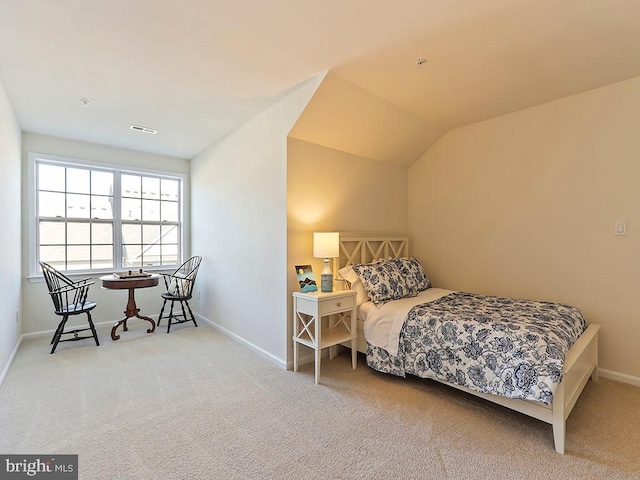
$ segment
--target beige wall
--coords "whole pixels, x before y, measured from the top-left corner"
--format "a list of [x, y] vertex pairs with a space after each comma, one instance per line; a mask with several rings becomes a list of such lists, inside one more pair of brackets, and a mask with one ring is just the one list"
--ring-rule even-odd
[[201, 314], [218, 327], [253, 347], [284, 366], [287, 352], [286, 326], [287, 280], [285, 271], [287, 262], [287, 135], [324, 76], [320, 75], [306, 82], [281, 101], [193, 159], [191, 166], [192, 190], [192, 246], [194, 252], [203, 256], [203, 263], [199, 272], [199, 289], [202, 293]]
[[21, 326], [16, 316], [21, 317], [21, 265], [20, 261], [21, 253], [20, 229], [22, 208], [21, 203], [21, 131], [3, 85], [0, 82], [0, 201], [3, 223], [0, 232], [0, 263], [2, 270], [0, 277], [0, 349], [0, 385], [7, 372], [8, 363], [19, 341], [21, 330]]
[[[287, 182], [288, 240], [288, 281], [289, 299], [292, 292], [299, 290], [294, 266], [302, 264], [311, 264], [317, 280], [322, 269], [322, 260], [312, 257], [312, 232], [318, 231], [381, 232], [395, 233], [407, 231], [407, 171], [406, 167], [381, 162], [295, 139], [289, 138], [288, 145]], [[292, 301], [288, 301], [288, 324], [287, 339], [291, 338], [292, 331], [291, 320]], [[291, 344], [288, 340], [288, 358], [292, 359]], [[338, 283], [334, 288], [343, 288]]]
[[369, 92], [333, 73], [329, 72], [290, 133], [290, 137], [371, 159], [407, 166], [411, 164], [435, 142], [445, 131], [435, 126], [418, 116]]
[[[145, 153], [25, 132], [22, 137], [23, 206], [22, 238], [28, 239], [28, 227], [31, 220], [27, 214], [28, 197], [29, 191], [27, 184], [28, 179], [27, 162], [29, 152], [44, 153], [63, 157], [158, 170], [189, 175], [189, 164], [188, 160]], [[22, 260], [24, 309], [23, 314], [23, 333], [27, 334], [55, 330], [58, 320], [53, 313], [53, 307], [48, 295], [46, 285], [42, 279], [28, 279], [28, 249], [24, 247]], [[102, 290], [98, 282], [90, 289], [90, 298], [98, 303], [98, 307], [91, 313], [95, 323], [113, 322], [122, 318], [127, 301], [127, 291]], [[136, 291], [136, 301], [143, 314], [152, 316], [159, 314], [162, 303], [160, 296], [161, 291], [157, 288], [149, 288]], [[69, 319], [69, 325], [86, 322], [81, 318]], [[189, 183], [187, 178], [184, 191], [189, 191]], [[187, 211], [189, 211], [188, 194], [185, 199]], [[188, 252], [189, 248], [189, 238], [187, 233], [186, 239]], [[140, 322], [141, 327], [146, 322]]]
[[[601, 324], [600, 365], [614, 378], [640, 383], [640, 294], [640, 134], [640, 82], [638, 78], [451, 131], [409, 169], [409, 224], [413, 251], [423, 263], [436, 286], [482, 293], [564, 302], [581, 308], [589, 322]], [[613, 236], [616, 220], [627, 220], [627, 236]]]

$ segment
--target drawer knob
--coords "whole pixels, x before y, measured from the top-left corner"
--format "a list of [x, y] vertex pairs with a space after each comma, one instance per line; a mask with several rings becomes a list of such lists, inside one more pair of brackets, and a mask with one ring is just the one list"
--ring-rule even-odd
[[341, 302], [338, 302], [337, 305], [337, 307], [341, 307]]

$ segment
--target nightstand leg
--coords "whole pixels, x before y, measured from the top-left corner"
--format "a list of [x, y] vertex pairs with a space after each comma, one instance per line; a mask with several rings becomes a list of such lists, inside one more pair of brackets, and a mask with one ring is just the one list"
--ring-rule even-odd
[[318, 384], [319, 380], [320, 372], [321, 350], [320, 348], [316, 348], [315, 353], [315, 383]]
[[293, 351], [294, 357], [294, 372], [297, 372], [298, 370], [298, 350], [299, 346], [298, 342], [294, 340], [294, 353]]
[[355, 369], [357, 368], [357, 339], [352, 339], [351, 342], [352, 363], [352, 368]]

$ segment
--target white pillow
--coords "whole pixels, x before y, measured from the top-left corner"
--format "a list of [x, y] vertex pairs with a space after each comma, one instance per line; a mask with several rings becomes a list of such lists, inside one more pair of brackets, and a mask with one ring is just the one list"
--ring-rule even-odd
[[167, 292], [170, 295], [180, 297], [184, 297], [188, 296], [191, 286], [191, 280], [182, 276], [179, 272], [171, 279]]
[[350, 288], [356, 291], [356, 307], [370, 300], [364, 286], [359, 277], [353, 269], [351, 265], [348, 266], [344, 267], [338, 271], [339, 275], [346, 280], [350, 284]]

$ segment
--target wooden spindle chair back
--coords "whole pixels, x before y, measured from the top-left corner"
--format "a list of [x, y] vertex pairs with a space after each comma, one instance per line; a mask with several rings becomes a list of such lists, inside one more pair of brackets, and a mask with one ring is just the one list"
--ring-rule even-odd
[[[87, 300], [89, 288], [94, 282], [89, 278], [78, 281], [74, 281], [50, 265], [44, 262], [40, 263], [49, 293], [54, 305], [56, 315], [63, 316], [51, 341], [53, 345], [51, 353], [54, 353], [59, 342], [80, 340], [86, 338], [94, 338], [97, 347], [100, 343], [90, 313], [97, 304]], [[86, 313], [89, 326], [75, 328], [65, 331], [65, 326], [70, 316]], [[79, 332], [91, 330], [92, 336], [78, 336]], [[73, 334], [73, 338], [62, 339], [62, 335]]]
[[[198, 271], [202, 260], [202, 256], [193, 256], [185, 262], [171, 274], [162, 274], [166, 290], [161, 296], [164, 300], [157, 325], [159, 326], [162, 319], [167, 301], [171, 302], [170, 310], [168, 318], [167, 333], [169, 333], [172, 323], [183, 323], [191, 320], [197, 328], [195, 317], [190, 307], [188, 302], [192, 297], [194, 287]], [[174, 302], [180, 302], [182, 314], [177, 313], [173, 314]], [[188, 310], [189, 316], [186, 314]], [[185, 312], [185, 305], [187, 309]]]

